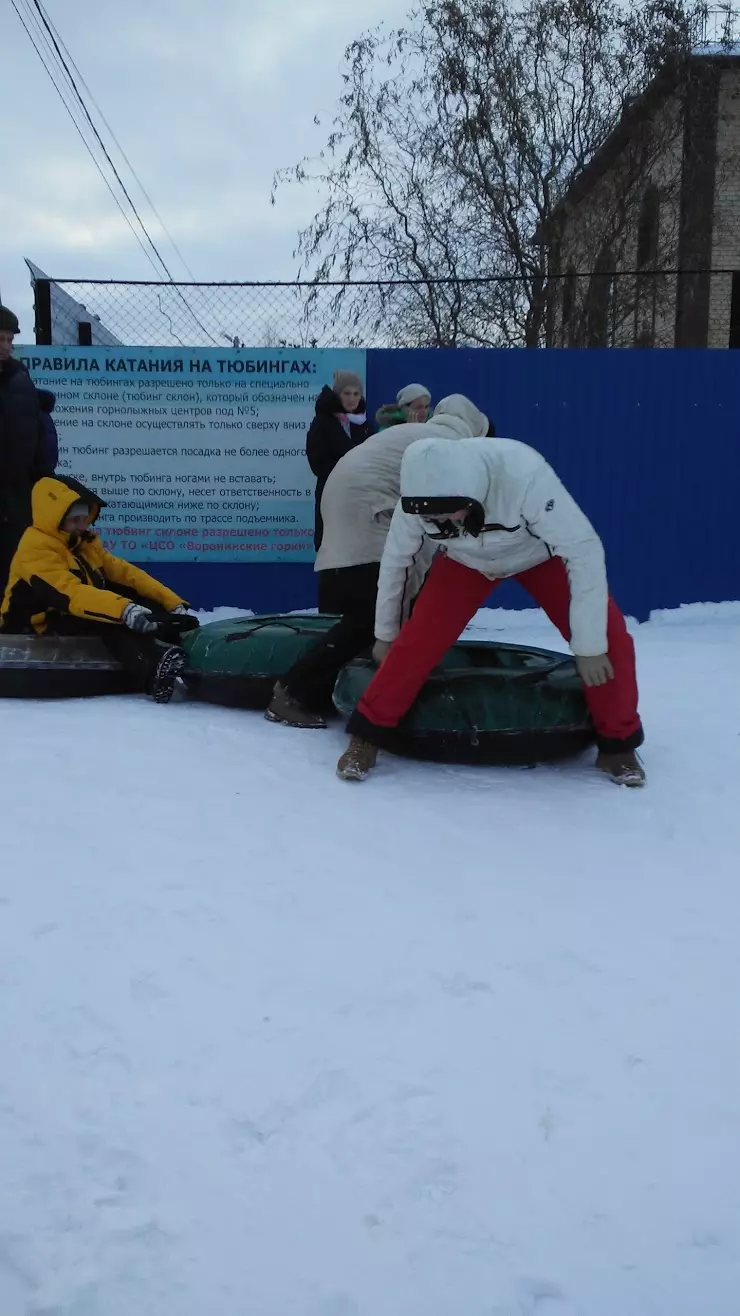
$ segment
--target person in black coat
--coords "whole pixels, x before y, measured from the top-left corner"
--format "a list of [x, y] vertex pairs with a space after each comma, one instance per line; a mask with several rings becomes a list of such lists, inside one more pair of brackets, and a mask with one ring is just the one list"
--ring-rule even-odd
[[52, 415], [56, 402], [56, 397], [53, 392], [43, 389], [37, 389], [41, 413], [41, 419], [44, 435], [46, 463], [52, 468], [46, 474], [53, 474], [58, 463], [59, 453], [58, 432]]
[[19, 332], [18, 319], [8, 308], [0, 305], [0, 592], [4, 593], [11, 562], [21, 536], [31, 522], [31, 490], [35, 482], [44, 475], [53, 474], [45, 448], [38, 394], [28, 372], [22, 364], [12, 358], [13, 337]]
[[372, 424], [367, 418], [362, 379], [354, 371], [335, 371], [332, 388], [325, 386], [317, 398], [315, 406], [316, 415], [307, 433], [306, 450], [309, 465], [317, 480], [315, 499], [315, 521], [314, 542], [316, 550], [321, 546], [323, 527], [320, 509], [321, 498], [326, 481], [337, 463], [346, 452], [360, 444], [374, 432]]

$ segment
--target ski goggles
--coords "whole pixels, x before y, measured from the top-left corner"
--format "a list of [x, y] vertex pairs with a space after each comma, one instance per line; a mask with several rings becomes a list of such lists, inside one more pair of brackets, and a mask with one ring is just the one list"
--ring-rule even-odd
[[416, 515], [429, 520], [437, 520], [458, 512], [468, 510], [472, 504], [472, 499], [461, 497], [401, 497], [402, 510], [407, 514]]
[[[462, 497], [428, 498], [401, 497], [402, 510], [409, 514], [418, 516], [435, 525], [438, 533], [433, 538], [449, 538], [459, 536], [461, 529], [473, 537], [479, 537], [484, 524], [485, 515], [483, 506], [476, 500]], [[451, 515], [463, 511], [467, 514], [462, 520], [450, 521]]]

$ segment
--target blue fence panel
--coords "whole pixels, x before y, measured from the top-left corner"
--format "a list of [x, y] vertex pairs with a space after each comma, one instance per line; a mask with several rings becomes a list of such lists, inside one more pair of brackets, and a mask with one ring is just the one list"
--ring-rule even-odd
[[[368, 352], [368, 394], [374, 403], [392, 399], [403, 383], [426, 382], [436, 400], [452, 392], [464, 392], [495, 422], [497, 434], [527, 442], [544, 454], [597, 528], [606, 546], [611, 588], [624, 610], [644, 620], [652, 609], [674, 607], [684, 602], [740, 598], [740, 355], [727, 351], [529, 351], [460, 349]], [[496, 592], [495, 605], [532, 606], [523, 591], [509, 587]]]
[[[740, 356], [728, 351], [509, 351], [467, 350], [375, 350], [367, 353], [367, 395], [371, 412], [409, 381], [426, 383], [436, 400], [452, 391], [466, 393], [492, 418], [498, 434], [523, 440], [543, 453], [591, 519], [605, 543], [612, 591], [626, 612], [644, 620], [652, 610], [695, 601], [719, 601], [740, 598]], [[315, 576], [310, 564], [161, 564], [157, 574], [201, 607], [228, 605], [264, 611], [316, 606]], [[532, 602], [518, 586], [506, 583], [490, 601], [497, 606], [528, 607]]]
[[174, 563], [163, 560], [156, 564], [146, 564], [146, 568], [166, 585], [187, 599], [195, 609], [212, 609], [223, 606], [263, 613], [290, 611], [317, 607], [316, 576], [311, 563], [300, 562], [250, 563]]
[[[527, 442], [545, 455], [595, 525], [606, 546], [612, 590], [625, 611], [644, 619], [652, 609], [694, 602], [740, 598], [740, 550], [737, 527], [740, 496], [740, 355], [730, 351], [425, 350], [368, 350], [366, 357], [368, 407], [372, 414], [407, 382], [425, 382], [436, 401], [453, 391], [467, 394], [492, 418], [498, 433]], [[311, 561], [175, 561], [161, 555], [152, 570], [201, 609], [224, 605], [264, 611], [313, 607], [316, 603], [315, 576]], [[529, 598], [509, 582], [494, 595], [497, 606], [530, 606]], [[306, 488], [314, 486], [306, 465]]]

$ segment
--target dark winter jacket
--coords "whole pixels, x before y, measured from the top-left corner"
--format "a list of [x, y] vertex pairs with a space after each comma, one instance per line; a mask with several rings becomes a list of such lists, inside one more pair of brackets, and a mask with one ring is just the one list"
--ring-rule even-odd
[[[316, 414], [307, 434], [306, 451], [310, 467], [317, 480], [315, 500], [315, 526], [314, 541], [316, 549], [320, 547], [323, 530], [320, 511], [321, 498], [326, 481], [339, 460], [347, 452], [361, 443], [373, 433], [373, 425], [369, 420], [356, 424], [350, 423], [350, 434], [346, 433], [338, 417], [343, 411], [343, 405], [337, 394], [326, 385], [317, 398], [315, 406]], [[357, 414], [362, 416], [367, 408], [362, 398]]]
[[58, 434], [52, 415], [56, 402], [55, 394], [49, 390], [37, 389], [41, 411], [41, 419], [44, 435], [45, 459], [50, 468], [46, 473], [51, 475], [56, 469], [59, 455], [58, 448]]
[[383, 431], [396, 425], [408, 423], [408, 416], [405, 410], [396, 403], [382, 405], [376, 413], [376, 421], [379, 431]]
[[11, 359], [0, 363], [0, 522], [23, 528], [31, 522], [31, 488], [42, 475], [54, 473], [46, 454], [38, 395], [27, 370], [20, 362]]

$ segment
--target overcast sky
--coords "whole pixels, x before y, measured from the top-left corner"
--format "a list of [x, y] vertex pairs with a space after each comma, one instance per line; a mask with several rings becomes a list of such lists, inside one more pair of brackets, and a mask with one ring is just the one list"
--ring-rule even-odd
[[[269, 201], [273, 171], [321, 149], [327, 132], [314, 126], [314, 115], [330, 116], [342, 88], [343, 51], [348, 41], [378, 21], [399, 22], [409, 7], [408, 0], [278, 0], [45, 0], [45, 7], [196, 277], [205, 280], [291, 279], [297, 270], [292, 254], [298, 229], [317, 209], [317, 196], [304, 188], [281, 192], [274, 210]], [[0, 0], [0, 41], [4, 106], [3, 161], [0, 176], [0, 293], [20, 317], [26, 342], [32, 330], [31, 290], [23, 257], [29, 257], [52, 276], [74, 278], [152, 278], [153, 272], [98, 175], [9, 1]], [[188, 277], [164, 238], [160, 248], [175, 277]], [[150, 230], [160, 246], [156, 221]]]

